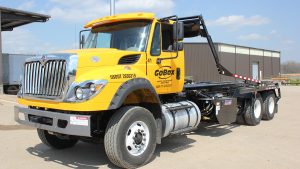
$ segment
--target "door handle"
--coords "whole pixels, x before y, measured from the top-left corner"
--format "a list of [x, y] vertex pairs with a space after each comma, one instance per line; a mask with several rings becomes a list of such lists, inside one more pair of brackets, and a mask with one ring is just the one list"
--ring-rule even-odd
[[176, 71], [176, 79], [179, 80], [180, 80], [181, 71], [180, 68], [177, 68]]

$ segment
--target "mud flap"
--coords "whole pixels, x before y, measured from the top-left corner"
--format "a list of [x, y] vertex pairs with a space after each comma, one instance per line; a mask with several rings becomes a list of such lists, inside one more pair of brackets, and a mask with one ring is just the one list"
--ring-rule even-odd
[[215, 114], [217, 119], [220, 125], [221, 124], [229, 124], [235, 122], [236, 120], [238, 110], [237, 103], [237, 99], [235, 98], [218, 98], [214, 100], [215, 110]]

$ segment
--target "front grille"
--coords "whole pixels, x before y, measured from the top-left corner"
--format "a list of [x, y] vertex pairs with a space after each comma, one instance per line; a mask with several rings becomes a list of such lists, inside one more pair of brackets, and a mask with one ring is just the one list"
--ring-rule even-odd
[[24, 75], [23, 86], [23, 93], [26, 95], [49, 98], [50, 97], [58, 97], [62, 95], [66, 82], [66, 61], [64, 60], [49, 60], [43, 65], [38, 61], [34, 61], [25, 63]]

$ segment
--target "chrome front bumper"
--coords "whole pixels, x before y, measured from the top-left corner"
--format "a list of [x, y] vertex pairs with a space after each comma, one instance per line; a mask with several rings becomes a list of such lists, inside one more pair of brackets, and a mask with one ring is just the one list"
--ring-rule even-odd
[[39, 110], [16, 106], [15, 105], [14, 110], [15, 121], [21, 124], [29, 126], [54, 132], [68, 135], [81, 136], [91, 137], [91, 116], [89, 115], [85, 115], [69, 114], [53, 112], [49, 111]]

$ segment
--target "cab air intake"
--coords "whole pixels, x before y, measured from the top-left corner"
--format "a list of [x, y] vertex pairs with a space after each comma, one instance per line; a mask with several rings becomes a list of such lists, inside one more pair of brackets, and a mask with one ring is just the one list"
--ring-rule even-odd
[[138, 62], [138, 61], [140, 57], [140, 55], [126, 55], [128, 56], [124, 56], [121, 58], [120, 59], [118, 63], [120, 65], [133, 64], [137, 62]]

